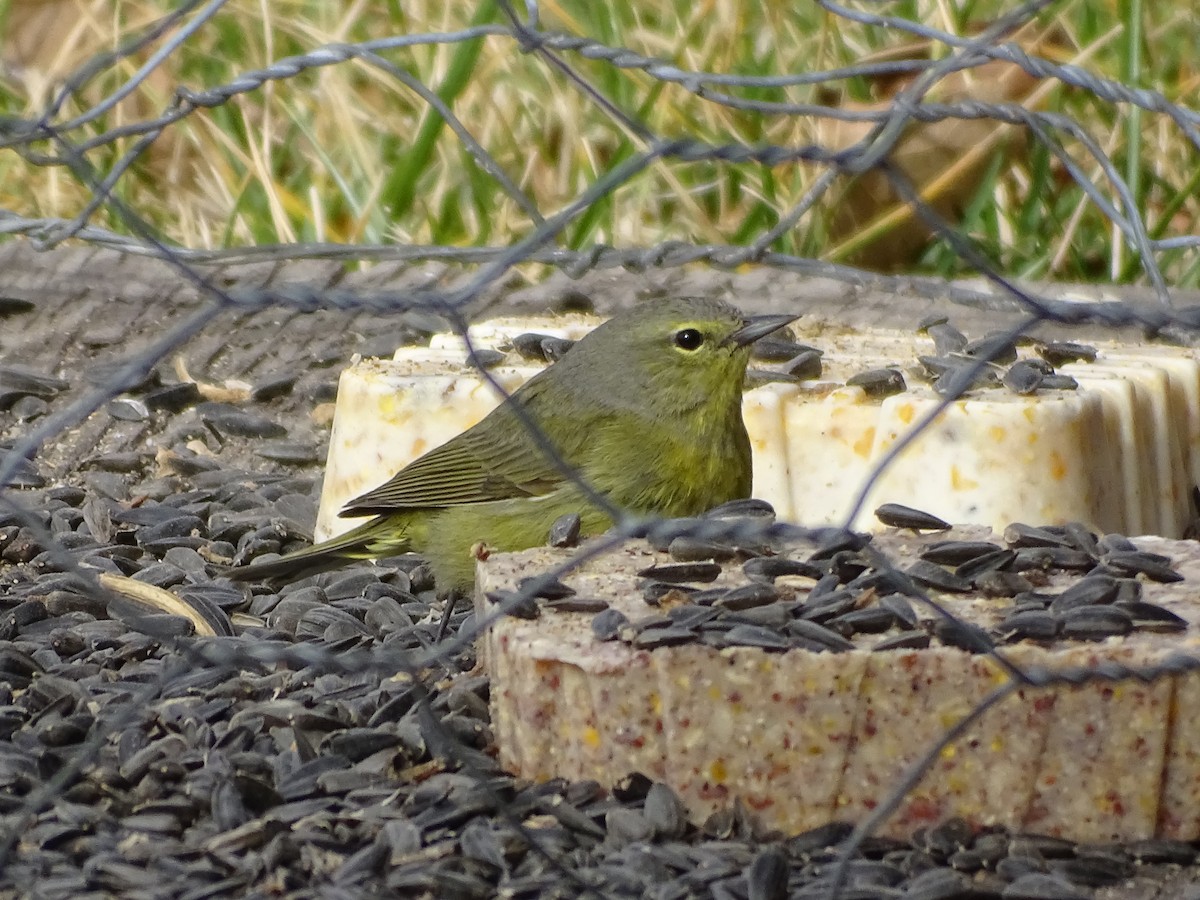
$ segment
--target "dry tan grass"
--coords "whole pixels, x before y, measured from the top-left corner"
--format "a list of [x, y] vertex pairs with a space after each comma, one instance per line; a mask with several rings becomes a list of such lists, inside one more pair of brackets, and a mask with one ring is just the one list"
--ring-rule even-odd
[[[170, 239], [193, 247], [309, 240], [459, 244], [506, 243], [529, 231], [530, 219], [479, 167], [423, 100], [382, 69], [354, 61], [305, 72], [194, 114], [165, 131], [121, 183], [120, 196]], [[613, 164], [644, 147], [564, 77], [504, 36], [472, 44], [434, 44], [386, 54], [387, 59], [447, 96], [456, 115], [546, 216], [565, 206]], [[905, 138], [909, 175], [945, 212], [957, 216], [1006, 266], [1029, 274], [1095, 278], [1126, 270], [1127, 257], [1100, 214], [1018, 132], [962, 124], [911, 129]], [[845, 23], [806, 5], [719, 0], [669, 4], [590, 4], [557, 0], [542, 5], [543, 25], [669, 60], [682, 68], [756, 75], [811, 71], [896, 52], [944, 55], [945, 47], [917, 45], [909, 35]], [[203, 89], [323, 44], [464, 28], [478, 12], [474, 3], [331, 4], [307, 0], [233, 0], [137, 90], [86, 133], [148, 118], [165, 107], [176, 85]], [[811, 166], [730, 166], [659, 161], [566, 231], [565, 243], [650, 246], [669, 239], [724, 243], [746, 242], [769, 227], [801, 197], [820, 170]], [[166, 0], [10, 0], [0, 6], [3, 113], [34, 116], [72, 68], [163, 14]], [[607, 99], [660, 135], [711, 142], [796, 144], [815, 138], [838, 147], [861, 129], [743, 111], [699, 99], [681, 87], [570, 54], [563, 56]], [[841, 187], [778, 243], [778, 249], [887, 267], [911, 268], [925, 244], [924, 231], [886, 189], [870, 180]], [[1136, 147], [1149, 222], [1173, 234], [1196, 230], [1198, 155], [1164, 119], [1144, 114], [1145, 139]], [[1122, 74], [1124, 24], [1109, 10], [1069, 0], [1020, 36], [1056, 61], [1076, 61], [1112, 78]], [[1189, 52], [1198, 31], [1184, 3], [1146, 6], [1145, 32], [1156, 48], [1141, 81], [1186, 102], [1200, 81]], [[72, 216], [85, 204], [90, 192], [63, 168], [36, 168], [10, 153], [0, 156], [0, 207], [28, 216]], [[1002, 97], [1072, 112], [1116, 158], [1131, 149], [1125, 111], [1076, 91], [1024, 82]], [[899, 86], [851, 80], [816, 89], [757, 90], [756, 98], [872, 108]], [[888, 7], [936, 27], [966, 34], [987, 22], [988, 5], [937, 0], [913, 0]], [[110, 93], [143, 63], [153, 47], [120, 62], [91, 83], [67, 109], [75, 113]], [[940, 86], [946, 98], [997, 97], [992, 79], [985, 73]], [[102, 173], [131, 145], [125, 138], [88, 156]], [[451, 83], [457, 68], [470, 72], [460, 89]], [[953, 266], [935, 253], [926, 265]], [[1090, 177], [1101, 179], [1097, 165], [1085, 164]], [[1188, 271], [1183, 254], [1173, 270]]]

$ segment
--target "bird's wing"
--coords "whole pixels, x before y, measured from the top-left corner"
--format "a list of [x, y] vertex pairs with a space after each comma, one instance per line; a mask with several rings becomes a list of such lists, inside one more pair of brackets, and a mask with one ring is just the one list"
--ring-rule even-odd
[[[400, 509], [432, 508], [543, 495], [558, 487], [565, 478], [508, 407], [500, 407], [476, 426], [424, 455], [403, 469], [386, 483], [350, 501], [340, 514], [344, 516], [378, 515]], [[561, 447], [560, 452], [571, 459], [573, 448]]]

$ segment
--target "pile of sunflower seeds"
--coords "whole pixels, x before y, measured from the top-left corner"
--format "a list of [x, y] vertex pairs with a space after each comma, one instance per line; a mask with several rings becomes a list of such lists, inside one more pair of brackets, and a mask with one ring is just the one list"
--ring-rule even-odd
[[[1057, 641], [1097, 641], [1138, 631], [1173, 633], [1187, 630], [1187, 621], [1167, 608], [1142, 599], [1143, 579], [1166, 584], [1183, 580], [1165, 555], [1144, 551], [1123, 535], [1096, 535], [1080, 524], [1038, 527], [1016, 523], [1005, 530], [1003, 543], [983, 540], [945, 540], [926, 543], [915, 561], [901, 569], [864, 552], [872, 536], [854, 534], [800, 558], [765, 554], [765, 549], [676, 538], [661, 548], [673, 559], [640, 570], [642, 598], [654, 611], [634, 620], [602, 600], [579, 597], [562, 582], [540, 582], [534, 591], [549, 611], [593, 613], [592, 630], [600, 640], [619, 640], [641, 649], [697, 643], [718, 648], [741, 646], [780, 652], [795, 649], [835, 653], [853, 650], [923, 649], [935, 644], [984, 653], [1000, 644], [1026, 640], [1049, 646]], [[918, 600], [930, 592], [936, 595], [968, 594], [1009, 600], [1011, 605], [1000, 610], [1000, 622], [989, 628], [935, 615]], [[914, 511], [899, 512], [893, 505], [884, 517], [890, 522], [907, 521], [913, 528], [943, 527], [933, 517]], [[710, 587], [728, 565], [740, 566], [746, 584]], [[1074, 582], [1059, 590], [1044, 590], [1052, 576], [1075, 576]], [[810, 579], [811, 588], [776, 587], [777, 578]], [[756, 500], [758, 517], [770, 516], [766, 505]], [[540, 609], [527, 605], [519, 610], [534, 617]]]
[[[842, 876], [846, 898], [1080, 898], [1133, 877], [1134, 885], [1196, 863], [1195, 845], [1155, 840], [1118, 847], [1083, 847], [1043, 836], [980, 832], [953, 821], [901, 841], [868, 839], [837, 873], [851, 828], [837, 823], [794, 837], [762, 832], [740, 806], [693, 825], [671, 788], [634, 774], [610, 793], [593, 782], [526, 783], [499, 770], [493, 760], [486, 677], [478, 675], [470, 642], [450, 643], [434, 664], [415, 671], [409, 661], [434, 649], [442, 610], [424, 562], [413, 556], [358, 565], [280, 588], [234, 586], [219, 575], [223, 564], [302, 546], [314, 517], [320, 443], [275, 421], [265, 404], [291, 388], [289, 376], [256, 385], [249, 407], [202, 401], [194, 385], [153, 377], [100, 412], [119, 427], [159, 429], [157, 456], [99, 447], [67, 484], [54, 479], [41, 459], [21, 459], [11, 495], [32, 518], [6, 506], [0, 517], [0, 893], [45, 898], [201, 898], [265, 894], [295, 897], [475, 897], [824, 898]], [[724, 548], [680, 536], [667, 546], [675, 560], [646, 573], [649, 611], [667, 620], [632, 635], [654, 643], [675, 627], [722, 642], [790, 640], [830, 651], [883, 622], [898, 635], [930, 636], [900, 591], [877, 584], [872, 604], [840, 610], [840, 594], [876, 574], [853, 543], [798, 561], [770, 555], [761, 547]], [[17, 428], [46, 414], [66, 383], [10, 366], [0, 371], [0, 424]], [[1119, 588], [1105, 605], [1128, 612], [1136, 599], [1121, 584], [1137, 566], [1149, 577], [1157, 562], [1099, 542], [1087, 552]], [[986, 570], [1028, 577], [1017, 546], [998, 546], [958, 563], [926, 561], [959, 578], [968, 561]], [[156, 607], [98, 587], [97, 573], [170, 593], [180, 605]], [[712, 566], [744, 566], [751, 586], [704, 596]], [[783, 575], [805, 575], [825, 587], [796, 608], [775, 586]], [[595, 602], [560, 592], [542, 606], [600, 612]], [[473, 615], [465, 609], [450, 616], [449, 642], [473, 629]], [[977, 561], [999, 551], [1016, 553], [1012, 562], [988, 567]], [[1014, 593], [1014, 618], [1041, 601]], [[784, 346], [785, 351], [811, 368], [815, 351]], [[569, 521], [554, 540], [573, 542]], [[199, 621], [216, 637], [194, 636]], [[1080, 608], [1101, 605], [1090, 592]]]
[[[419, 569], [360, 567], [277, 594], [259, 593], [247, 602], [185, 565], [181, 534], [165, 539], [161, 521], [132, 528], [130, 548], [166, 540], [156, 554], [116, 556], [153, 581], [204, 594], [224, 608], [265, 610], [268, 622], [191, 658], [172, 642], [169, 621], [125, 621], [47, 568], [11, 585], [0, 652], [3, 793], [0, 802], [6, 834], [19, 834], [4, 870], [6, 883], [35, 886], [38, 897], [130, 896], [198, 898], [257, 892], [293, 896], [576, 897], [591, 889], [604, 896], [759, 898], [828, 896], [848, 826], [833, 825], [794, 838], [758, 833], [745, 811], [735, 808], [695, 828], [670, 788], [633, 775], [609, 796], [593, 783], [524, 784], [496, 770], [488, 755], [487, 679], [464, 674], [425, 684], [344, 672], [337, 660], [357, 648], [421, 646], [431, 638], [433, 604]], [[868, 840], [845, 871], [846, 897], [1087, 897], [1094, 886], [1120, 882], [1146, 864], [1192, 864], [1197, 853], [1192, 845], [1165, 841], [1091, 850], [1037, 835], [975, 834], [960, 822], [951, 822], [906, 841]], [[290, 665], [268, 664], [262, 649], [302, 647], [315, 652], [293, 656]], [[238, 653], [234, 640], [254, 645], [255, 653]], [[469, 666], [468, 656], [455, 659], [448, 672]]]
[[[134, 502], [105, 495], [106, 478], [84, 487], [47, 487], [21, 495], [40, 528], [9, 511], [0, 516], [3, 593], [0, 606], [0, 821], [7, 842], [0, 884], [44, 898], [104, 896], [200, 898], [257, 892], [291, 896], [576, 897], [591, 889], [602, 896], [747, 898], [828, 896], [849, 826], [833, 825], [795, 838], [759, 832], [745, 811], [735, 807], [696, 827], [671, 789], [634, 775], [610, 795], [591, 782], [530, 784], [498, 771], [491, 756], [487, 679], [474, 673], [469, 643], [429, 672], [393, 678], [373, 667], [354, 672], [354, 653], [393, 653], [398, 670], [411, 652], [432, 646], [441, 611], [426, 567], [416, 556], [359, 565], [275, 590], [259, 585], [246, 592], [219, 578], [211, 560], [289, 548], [313, 513], [313, 479], [204, 467], [176, 483], [138, 482]], [[977, 834], [953, 821], [905, 842], [871, 839], [850, 858], [844, 897], [1080, 897], [1154, 866], [1193, 864], [1197, 850], [1187, 843], [1151, 842], [1117, 848], [1085, 848], [1037, 835]], [[777, 606], [802, 625], [787, 633], [819, 645], [846, 640], [829, 624], [846, 612], [805, 618], [785, 603], [763, 603], [781, 572], [854, 582], [870, 572], [843, 549], [811, 561], [754, 555], [743, 562], [754, 579], [750, 590], [692, 599], [688, 614], [711, 621]], [[70, 569], [72, 562], [146, 583], [226, 615], [232, 636], [197, 639], [187, 618], [140, 607], [102, 593]], [[645, 576], [669, 592], [713, 570], [694, 556], [708, 550], [677, 538], [676, 560]], [[466, 610], [451, 616], [451, 636], [472, 623]]]

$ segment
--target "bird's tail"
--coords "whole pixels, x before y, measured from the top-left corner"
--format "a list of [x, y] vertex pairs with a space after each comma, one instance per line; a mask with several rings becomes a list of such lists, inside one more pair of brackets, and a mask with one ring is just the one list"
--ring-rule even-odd
[[222, 572], [225, 576], [238, 581], [263, 581], [275, 579], [290, 581], [336, 569], [351, 561], [369, 559], [400, 554], [411, 549], [407, 526], [394, 516], [378, 516], [369, 521], [335, 538], [272, 560], [257, 561], [245, 566], [232, 567]]

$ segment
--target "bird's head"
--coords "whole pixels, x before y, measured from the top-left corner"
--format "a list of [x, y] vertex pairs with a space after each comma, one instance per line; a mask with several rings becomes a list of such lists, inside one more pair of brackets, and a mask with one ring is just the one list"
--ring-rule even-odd
[[748, 317], [720, 300], [701, 298], [674, 298], [646, 303], [613, 317], [579, 342], [562, 360], [588, 370], [595, 388], [636, 395], [667, 410], [684, 410], [715, 403], [735, 403], [740, 396], [752, 343], [795, 320], [791, 315]]

